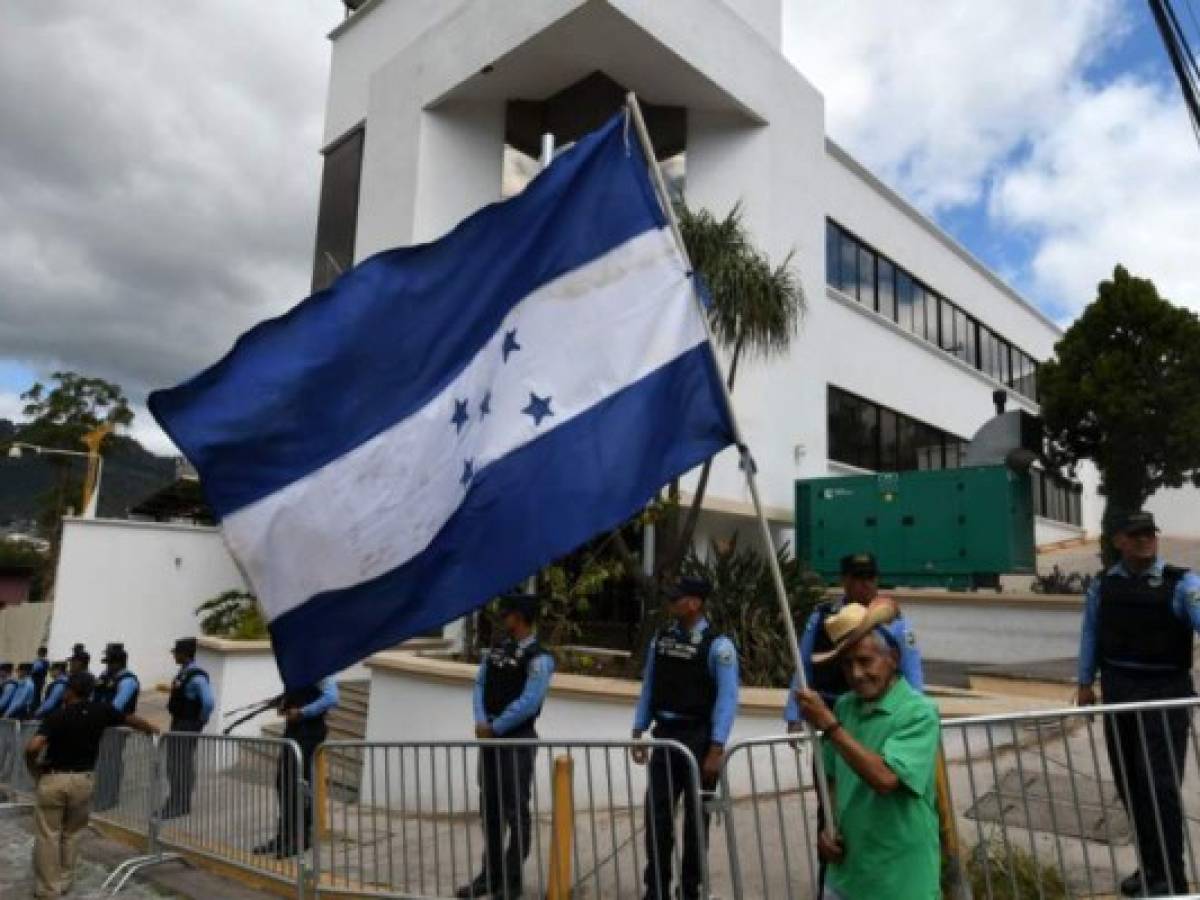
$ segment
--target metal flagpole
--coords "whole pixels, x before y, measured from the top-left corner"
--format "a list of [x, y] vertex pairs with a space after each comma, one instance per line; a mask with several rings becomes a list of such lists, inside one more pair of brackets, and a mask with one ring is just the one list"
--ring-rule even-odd
[[[755, 464], [743, 437], [720, 361], [717, 356], [707, 313], [697, 292], [693, 290], [693, 296], [700, 310], [707, 336], [708, 345], [718, 372], [721, 388], [733, 428], [734, 438], [761, 532], [788, 642], [801, 688], [807, 689], [808, 685], [782, 574], [767, 520], [764, 513], [757, 485]], [[626, 95], [627, 110], [634, 124], [661, 204], [680, 252], [690, 273], [692, 265], [637, 97], [632, 91]], [[830, 802], [820, 745], [810, 724], [802, 717], [803, 728], [813, 747], [816, 785], [819, 800], [826, 813], [827, 831], [836, 835], [836, 814]]]

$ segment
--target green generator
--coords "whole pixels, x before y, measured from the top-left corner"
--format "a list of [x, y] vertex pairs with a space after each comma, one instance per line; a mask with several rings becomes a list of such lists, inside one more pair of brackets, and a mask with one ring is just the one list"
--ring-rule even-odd
[[881, 583], [888, 586], [935, 586], [959, 589], [998, 587], [1000, 574], [1033, 574], [1035, 570], [1034, 520], [1030, 476], [1001, 464], [953, 469], [809, 479], [796, 481], [796, 554], [829, 582], [838, 581], [840, 557], [851, 552], [872, 552], [878, 559]]

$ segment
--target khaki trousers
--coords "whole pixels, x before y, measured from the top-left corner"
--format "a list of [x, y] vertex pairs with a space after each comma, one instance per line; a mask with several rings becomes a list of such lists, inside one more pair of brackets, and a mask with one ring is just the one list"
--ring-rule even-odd
[[38, 781], [36, 792], [34, 866], [36, 883], [35, 898], [56, 898], [68, 893], [73, 883], [78, 851], [79, 838], [88, 821], [93, 788], [93, 773], [64, 773], [43, 775]]

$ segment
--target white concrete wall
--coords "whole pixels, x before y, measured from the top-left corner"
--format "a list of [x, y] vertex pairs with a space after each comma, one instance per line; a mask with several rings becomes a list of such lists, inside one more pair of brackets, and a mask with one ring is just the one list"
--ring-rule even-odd
[[45, 643], [54, 608], [52, 603], [29, 603], [0, 609], [0, 660], [9, 661], [15, 664], [22, 662], [32, 662], [36, 657], [37, 648]]
[[[473, 741], [472, 682], [469, 677], [460, 680], [417, 676], [381, 667], [372, 667], [370, 712], [367, 729], [368, 742], [425, 741]], [[555, 692], [553, 685], [536, 729], [543, 741], [626, 741], [630, 734], [635, 701], [618, 702], [601, 694], [585, 697]], [[753, 738], [783, 734], [782, 707], [777, 711], [742, 711], [738, 717], [730, 743]], [[625, 779], [623, 756], [613, 753], [613, 777], [618, 780], [617, 797], [624, 800], [627, 785], [635, 798], [640, 798], [645, 790], [644, 769], [632, 765], [630, 781]], [[442, 810], [447, 808], [444, 781], [438, 785], [436, 799], [427, 772], [419, 788], [411, 771], [405, 790], [410, 797], [419, 792], [426, 804], [436, 800]], [[605, 805], [608, 792], [600, 753], [594, 754], [594, 793], [598, 807]], [[544, 756], [538, 761], [538, 797], [549, 798], [549, 773]], [[749, 793], [748, 773], [739, 767], [738, 778], [732, 787], [736, 796]], [[576, 796], [587, 796], [587, 771], [576, 765]], [[394, 802], [398, 802], [400, 788], [395, 757], [390, 760], [393, 781], [389, 786]], [[380, 791], [387, 782], [381, 756], [374, 767], [375, 783]], [[362, 796], [370, 799], [372, 765], [364, 766]], [[467, 771], [474, 773], [476, 763], [473, 754], [467, 761]], [[470, 802], [477, 802], [472, 789]], [[808, 772], [807, 761], [801, 771]]]
[[[214, 693], [214, 711], [205, 729], [208, 734], [221, 734], [223, 730], [235, 717], [228, 716], [229, 711], [279, 695], [283, 689], [273, 653], [268, 642], [244, 642], [254, 645], [254, 649], [239, 648], [235, 650], [220, 649], [232, 642], [221, 641], [202, 643], [198, 650], [196, 662], [209, 676]], [[256, 737], [261, 736], [263, 726], [276, 720], [274, 713], [268, 712], [235, 728], [230, 734]]]
[[130, 668], [140, 677], [144, 691], [171, 680], [177, 670], [170, 651], [176, 638], [199, 634], [195, 609], [200, 603], [224, 591], [247, 588], [216, 528], [117, 520], [65, 518], [62, 544], [56, 579], [55, 604], [48, 647], [52, 659], [66, 658], [74, 642], [84, 642], [92, 656], [94, 672], [99, 670], [101, 653], [107, 642], [121, 641], [129, 652]]
[[1191, 486], [1178, 489], [1160, 491], [1151, 498], [1146, 505], [1149, 510], [1153, 511], [1160, 526], [1165, 534], [1176, 537], [1200, 538], [1200, 490]]

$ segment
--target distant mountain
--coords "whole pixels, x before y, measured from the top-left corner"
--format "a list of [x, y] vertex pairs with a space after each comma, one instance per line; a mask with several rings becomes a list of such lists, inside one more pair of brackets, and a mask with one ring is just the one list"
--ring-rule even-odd
[[[129, 508], [174, 481], [176, 471], [174, 458], [155, 456], [129, 437], [111, 439], [104, 459], [97, 515], [104, 517], [122, 518], [127, 516]], [[20, 459], [0, 458], [0, 525], [35, 520], [48, 495], [54, 490], [61, 471], [54, 461], [55, 457], [24, 453]], [[0, 419], [0, 443], [6, 443], [12, 439], [17, 427], [11, 421]], [[71, 462], [75, 479], [81, 478], [83, 459]], [[67, 504], [78, 509], [80, 498], [74, 494], [67, 499]]]

